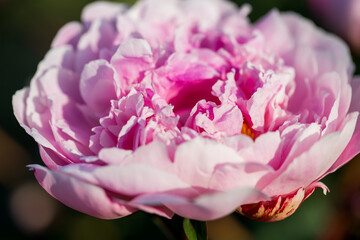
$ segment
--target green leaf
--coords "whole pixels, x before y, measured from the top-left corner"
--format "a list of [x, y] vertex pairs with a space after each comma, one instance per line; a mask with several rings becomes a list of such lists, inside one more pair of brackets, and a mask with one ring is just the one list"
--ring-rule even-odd
[[185, 232], [186, 236], [188, 240], [207, 240], [207, 228], [206, 223], [207, 222], [191, 220], [186, 218], [183, 221], [183, 228]]

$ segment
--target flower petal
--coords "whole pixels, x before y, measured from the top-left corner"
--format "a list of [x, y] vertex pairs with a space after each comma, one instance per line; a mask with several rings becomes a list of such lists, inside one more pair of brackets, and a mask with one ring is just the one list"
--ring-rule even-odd
[[82, 97], [88, 106], [94, 111], [97, 116], [103, 116], [108, 113], [108, 111], [110, 108], [110, 100], [117, 98], [116, 97], [116, 88], [115, 83], [117, 79], [116, 73], [111, 65], [104, 60], [96, 60], [89, 63], [85, 66], [83, 71], [81, 75], [80, 84], [80, 92]]
[[112, 219], [126, 216], [132, 213], [136, 210], [114, 202], [108, 194], [103, 188], [94, 185], [87, 182], [71, 176], [60, 171], [53, 171], [38, 165], [28, 165], [35, 170], [35, 175], [38, 181], [45, 190], [54, 197], [66, 205], [74, 209], [98, 218], [108, 219]]

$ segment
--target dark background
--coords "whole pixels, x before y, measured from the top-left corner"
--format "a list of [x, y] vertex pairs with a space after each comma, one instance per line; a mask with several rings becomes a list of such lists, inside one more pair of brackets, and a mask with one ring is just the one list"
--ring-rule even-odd
[[[11, 99], [15, 91], [28, 84], [36, 69], [37, 65], [50, 47], [50, 43], [60, 27], [70, 21], [79, 20], [82, 8], [91, 0], [0, 0], [0, 147], [0, 239], [7, 239], [107, 239], [171, 239], [167, 230], [180, 231], [180, 219], [175, 217], [174, 221], [167, 221], [154, 216], [140, 212], [122, 219], [108, 221], [96, 219], [70, 209], [53, 199], [37, 183], [33, 175], [25, 166], [31, 163], [41, 163], [36, 144], [18, 124], [12, 113]], [[360, 159], [355, 159], [336, 173], [329, 176], [323, 180], [332, 191], [325, 197], [319, 189], [299, 207], [294, 215], [283, 221], [275, 223], [260, 223], [249, 220], [238, 214], [234, 214], [228, 217], [208, 224], [210, 240], [251, 239], [360, 239], [360, 176]], [[311, 19], [321, 26], [309, 10], [305, 1], [273, 0], [250, 0], [253, 10], [250, 17], [253, 22], [275, 7], [283, 11], [294, 11]], [[359, 57], [354, 55], [359, 70]], [[240, 6], [243, 1], [234, 1]], [[124, 1], [130, 4], [135, 1]]]

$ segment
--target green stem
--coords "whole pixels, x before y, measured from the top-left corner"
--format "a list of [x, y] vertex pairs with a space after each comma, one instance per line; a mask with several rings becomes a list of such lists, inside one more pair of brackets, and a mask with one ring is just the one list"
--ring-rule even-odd
[[187, 219], [185, 218], [183, 221], [183, 226], [186, 236], [188, 240], [208, 240], [207, 231], [207, 226], [206, 222]]

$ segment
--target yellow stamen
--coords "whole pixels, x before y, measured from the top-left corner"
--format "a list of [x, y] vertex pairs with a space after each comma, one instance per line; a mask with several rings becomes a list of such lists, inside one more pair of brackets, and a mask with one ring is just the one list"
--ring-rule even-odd
[[254, 140], [255, 139], [255, 135], [252, 130], [247, 124], [247, 123], [244, 122], [242, 126], [242, 128], [241, 133], [246, 135], [250, 137]]

